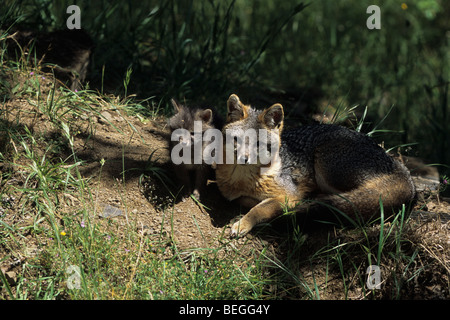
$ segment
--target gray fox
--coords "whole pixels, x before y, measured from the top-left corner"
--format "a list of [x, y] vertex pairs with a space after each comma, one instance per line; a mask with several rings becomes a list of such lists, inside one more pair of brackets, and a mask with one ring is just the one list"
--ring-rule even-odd
[[[175, 114], [167, 121], [171, 132], [171, 134], [177, 129], [186, 129], [190, 134], [190, 142], [184, 142], [189, 144], [191, 148], [191, 163], [183, 163], [176, 165], [174, 163], [174, 170], [177, 177], [186, 189], [184, 191], [189, 194], [193, 194], [200, 201], [200, 194], [202, 190], [206, 185], [206, 181], [211, 169], [206, 163], [194, 164], [194, 154], [193, 150], [194, 146], [194, 121], [201, 121], [202, 127], [202, 134], [208, 129], [216, 128], [221, 129], [221, 118], [217, 115], [213, 115], [214, 111], [210, 108], [205, 109], [186, 106], [178, 103], [173, 99], [171, 99]], [[174, 141], [170, 140], [169, 145], [170, 152], [179, 141]], [[191, 178], [191, 172], [195, 173], [193, 179]], [[206, 144], [202, 143], [202, 148], [204, 148]]]
[[[278, 146], [269, 164], [263, 165], [259, 163], [250, 164], [222, 163], [216, 165], [216, 182], [221, 193], [229, 200], [238, 200], [243, 206], [250, 207], [250, 211], [231, 227], [231, 236], [241, 236], [247, 233], [257, 224], [271, 219], [281, 214], [286, 206], [301, 212], [314, 206], [302, 200], [312, 196], [320, 203], [336, 208], [351, 218], [359, 217], [367, 219], [380, 210], [379, 204], [381, 199], [385, 211], [389, 208], [395, 208], [412, 200], [415, 195], [415, 188], [409, 173], [405, 166], [391, 157], [367, 135], [337, 125], [323, 124], [307, 125], [283, 131], [284, 108], [278, 103], [264, 110], [257, 110], [242, 103], [237, 95], [232, 94], [227, 101], [228, 117], [222, 132], [229, 134], [237, 130], [256, 129], [265, 129], [271, 133], [271, 145], [276, 141]], [[260, 170], [265, 165], [265, 170]]]

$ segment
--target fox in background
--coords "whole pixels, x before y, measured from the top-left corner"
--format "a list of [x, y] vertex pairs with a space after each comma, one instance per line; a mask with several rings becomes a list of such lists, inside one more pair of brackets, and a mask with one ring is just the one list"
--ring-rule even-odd
[[[171, 98], [171, 102], [175, 113], [168, 121], [168, 123], [171, 133], [178, 129], [186, 129], [189, 133], [189, 140], [181, 142], [187, 145], [191, 150], [191, 160], [189, 164], [184, 163], [172, 166], [176, 174], [184, 188], [184, 194], [188, 195], [192, 194], [197, 200], [200, 200], [200, 196], [206, 185], [207, 179], [210, 173], [211, 167], [203, 163], [194, 164], [194, 124], [197, 120], [201, 125], [201, 136], [206, 130], [216, 128], [221, 129], [223, 125], [221, 117], [217, 114], [213, 108], [201, 108], [183, 105], [179, 103], [175, 100]], [[170, 152], [179, 141], [169, 140], [169, 146]], [[206, 146], [202, 141], [202, 149]]]
[[[408, 169], [402, 164], [390, 156], [367, 135], [336, 125], [325, 124], [307, 125], [283, 131], [284, 112], [281, 104], [275, 104], [264, 110], [258, 110], [242, 103], [237, 95], [232, 94], [227, 101], [228, 117], [222, 132], [228, 134], [249, 129], [264, 129], [269, 132], [268, 147], [276, 143], [277, 148], [269, 164], [263, 164], [254, 161], [250, 164], [244, 153], [244, 164], [232, 163], [216, 164], [216, 181], [221, 194], [229, 200], [238, 200], [243, 206], [251, 208], [241, 219], [232, 225], [231, 236], [242, 236], [249, 232], [256, 225], [281, 215], [285, 207], [294, 208], [299, 212], [310, 210], [321, 203], [340, 211], [353, 219], [357, 217], [365, 220], [380, 212], [380, 200], [385, 211], [395, 209], [411, 201], [415, 196], [415, 188]], [[312, 197], [318, 202], [307, 202], [301, 201]]]

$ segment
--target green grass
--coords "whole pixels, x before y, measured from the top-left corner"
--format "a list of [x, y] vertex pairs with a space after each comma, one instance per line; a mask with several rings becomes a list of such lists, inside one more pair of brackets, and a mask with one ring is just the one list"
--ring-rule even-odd
[[[429, 266], [423, 265], [421, 249], [415, 246], [418, 236], [412, 229], [418, 224], [411, 220], [405, 207], [390, 217], [390, 223], [385, 222], [382, 208], [381, 213], [381, 221], [375, 224], [371, 223], [349, 228], [340, 228], [318, 234], [324, 238], [310, 237], [295, 231], [287, 237], [283, 246], [285, 254], [280, 257], [266, 257], [266, 268], [272, 271], [277, 284], [278, 295], [282, 297], [294, 297], [305, 299], [400, 299], [406, 296], [410, 297], [411, 291], [420, 274], [425, 272]], [[381, 289], [368, 289], [366, 283], [368, 275], [365, 273], [370, 265], [375, 265], [381, 268]]]
[[[59, 292], [51, 288], [46, 288], [53, 291], [55, 297], [75, 299], [237, 299], [248, 299], [260, 297], [260, 288], [255, 286], [259, 279], [258, 270], [241, 267], [228, 263], [233, 257], [228, 260], [219, 260], [213, 253], [198, 251], [194, 251], [165, 260], [160, 254], [161, 244], [132, 232], [125, 241], [116, 237], [112, 225], [110, 231], [99, 231], [96, 226], [84, 221], [83, 227], [78, 219], [65, 219], [67, 233], [59, 238], [59, 245], [49, 248], [38, 263], [44, 267], [53, 270], [66, 270], [69, 265], [79, 266], [81, 270], [80, 287], [72, 289], [60, 288]], [[63, 272], [49, 277], [62, 286], [72, 274]], [[43, 295], [31, 298], [49, 298]], [[175, 246], [165, 250], [176, 250]]]

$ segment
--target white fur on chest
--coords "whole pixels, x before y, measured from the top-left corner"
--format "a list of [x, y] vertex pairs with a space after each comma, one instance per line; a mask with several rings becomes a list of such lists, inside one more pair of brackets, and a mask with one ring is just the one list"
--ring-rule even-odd
[[226, 198], [231, 201], [243, 196], [251, 197], [259, 200], [263, 200], [271, 196], [271, 193], [278, 189], [277, 177], [281, 171], [281, 161], [277, 158], [267, 167], [261, 167], [250, 165], [218, 165], [216, 171], [216, 178], [219, 189]]

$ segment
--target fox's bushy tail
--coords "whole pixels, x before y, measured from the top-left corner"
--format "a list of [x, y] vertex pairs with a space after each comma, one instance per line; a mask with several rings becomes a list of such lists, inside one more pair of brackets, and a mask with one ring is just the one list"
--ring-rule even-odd
[[317, 198], [317, 204], [327, 207], [336, 213], [337, 217], [342, 216], [343, 220], [351, 220], [348, 222], [363, 221], [367, 221], [371, 218], [380, 214], [380, 206], [382, 204], [385, 216], [392, 214], [393, 210], [400, 209], [403, 204], [407, 205], [411, 203], [415, 196], [415, 186], [406, 168], [397, 161], [393, 172], [368, 178], [360, 185], [356, 188], [350, 191], [337, 194], [328, 194]]

